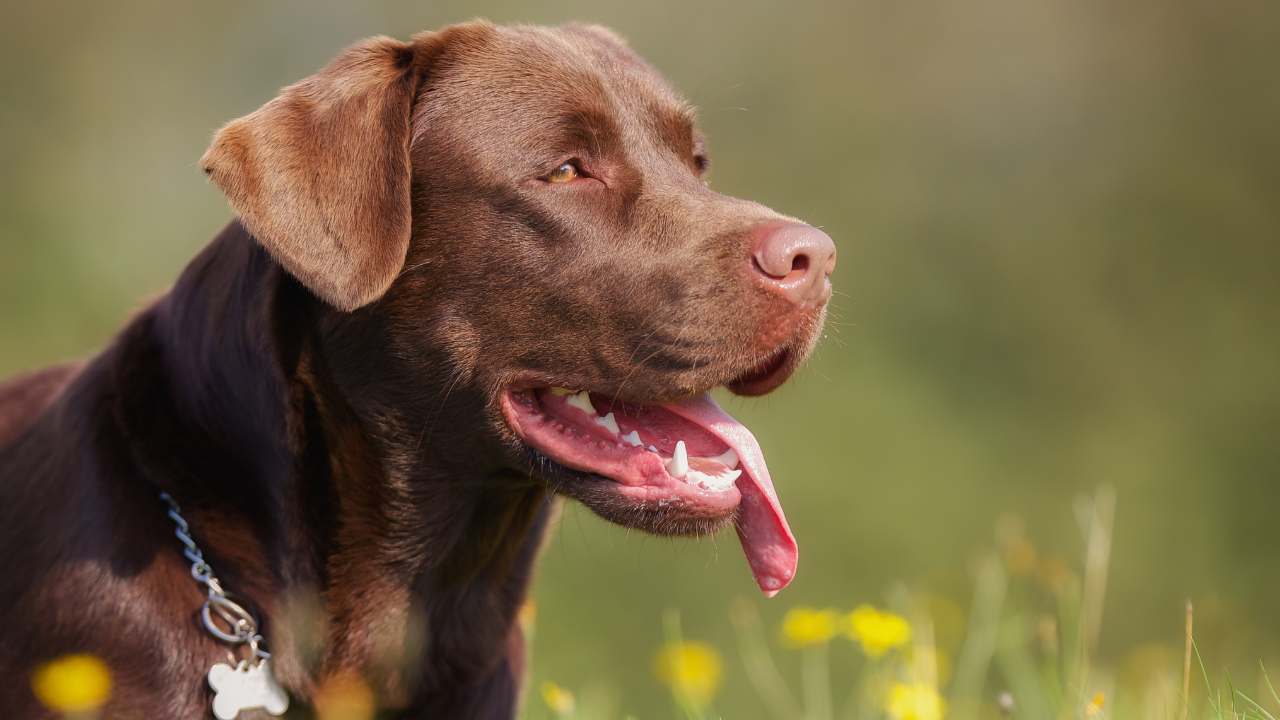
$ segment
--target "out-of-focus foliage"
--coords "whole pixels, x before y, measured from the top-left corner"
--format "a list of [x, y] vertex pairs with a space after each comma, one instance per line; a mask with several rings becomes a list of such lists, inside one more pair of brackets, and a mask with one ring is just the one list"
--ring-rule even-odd
[[[685, 635], [724, 649], [735, 646], [729, 600], [748, 595], [769, 628], [779, 627], [786, 608], [886, 604], [897, 585], [932, 594], [938, 646], [963, 631], [977, 557], [1013, 514], [1028, 546], [1001, 546], [1044, 582], [1063, 582], [1083, 547], [1071, 502], [1100, 484], [1116, 489], [1116, 523], [1097, 658], [1122, 675], [1179, 643], [1183, 599], [1196, 600], [1198, 636], [1205, 656], [1247, 674], [1261, 657], [1280, 668], [1279, 572], [1280, 442], [1280, 82], [1280, 5], [1251, 0], [1079, 1], [711, 2], [241, 2], [217, 3], [9, 3], [0, 16], [0, 374], [92, 353], [146, 299], [160, 292], [228, 217], [225, 203], [195, 167], [211, 133], [222, 122], [252, 110], [357, 38], [381, 32], [398, 36], [481, 14], [499, 21], [591, 20], [614, 26], [695, 102], [711, 138], [714, 186], [821, 224], [841, 246], [837, 290], [824, 346], [795, 382], [768, 399], [725, 402], [760, 437], [803, 552], [798, 580], [775, 601], [758, 600], [733, 537], [701, 542], [649, 539], [609, 526], [571, 505], [558, 525], [539, 573], [533, 689], [550, 679], [574, 690], [579, 706], [659, 718], [671, 704], [650, 671], [664, 608], [680, 608]], [[759, 703], [739, 662], [726, 658], [715, 708], [727, 718], [758, 717]], [[831, 654], [834, 687], [853, 660]]]

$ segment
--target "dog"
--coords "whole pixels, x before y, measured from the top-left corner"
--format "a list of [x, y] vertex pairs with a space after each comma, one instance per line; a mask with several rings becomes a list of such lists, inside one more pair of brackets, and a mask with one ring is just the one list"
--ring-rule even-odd
[[[350, 46], [325, 68], [218, 131], [200, 164], [237, 215], [158, 300], [137, 314], [104, 351], [86, 362], [50, 368], [0, 385], [0, 544], [8, 565], [0, 583], [0, 705], [11, 718], [51, 717], [24, 680], [39, 664], [69, 653], [90, 653], [107, 664], [113, 683], [104, 717], [207, 718], [217, 663], [258, 661], [206, 632], [199, 617], [210, 590], [197, 582], [161, 496], [172, 499], [202, 562], [261, 628], [275, 681], [300, 708], [336, 679], [358, 678], [396, 718], [511, 718], [518, 710], [525, 651], [517, 618], [557, 495], [575, 499], [612, 522], [662, 535], [705, 535], [733, 526], [760, 588], [771, 596], [793, 579], [798, 553], [756, 439], [706, 394], [716, 387], [750, 397], [776, 389], [805, 360], [820, 337], [837, 249], [825, 232], [757, 204], [716, 193], [704, 181], [709, 158], [691, 107], [617, 35], [599, 26], [506, 27], [475, 20], [399, 41], [381, 36]], [[215, 625], [229, 617], [216, 603]]]

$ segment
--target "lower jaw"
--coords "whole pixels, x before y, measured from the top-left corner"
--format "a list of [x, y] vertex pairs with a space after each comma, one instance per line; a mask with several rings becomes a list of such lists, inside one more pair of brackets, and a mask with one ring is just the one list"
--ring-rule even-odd
[[627, 492], [627, 487], [606, 478], [568, 471], [569, 475], [555, 483], [556, 491], [581, 503], [604, 520], [623, 526], [662, 536], [701, 536], [714, 534], [735, 523], [741, 496], [735, 491], [733, 500], [720, 507], [713, 507], [705, 503], [687, 503], [677, 500], [662, 499], [654, 500], [634, 496]]
[[[579, 500], [606, 519], [622, 524], [665, 534], [702, 534], [714, 531], [731, 522], [741, 501], [741, 494], [735, 485], [712, 492], [666, 474], [663, 456], [640, 447], [630, 447], [595, 436], [582, 436], [570, 428], [557, 429], [555, 419], [541, 413], [532, 392], [506, 390], [501, 399], [502, 411], [509, 425], [531, 453], [533, 469], [542, 468], [545, 478], [559, 490]], [[573, 443], [591, 443], [598, 454], [593, 463], [576, 462], [558, 451]]]

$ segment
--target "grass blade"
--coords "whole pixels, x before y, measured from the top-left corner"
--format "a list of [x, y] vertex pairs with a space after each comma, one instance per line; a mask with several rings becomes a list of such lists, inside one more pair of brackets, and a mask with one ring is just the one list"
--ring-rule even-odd
[[1191, 665], [1193, 642], [1193, 606], [1189, 599], [1186, 603], [1183, 676], [1181, 706], [1179, 716], [1180, 720], [1188, 720], [1190, 698], [1189, 694], [1190, 688]]
[[766, 642], [760, 620], [753, 605], [747, 600], [740, 598], [731, 606], [730, 619], [735, 627], [739, 648], [739, 653], [753, 687], [768, 709], [771, 715], [779, 720], [789, 720], [802, 716], [799, 706], [778, 669]]

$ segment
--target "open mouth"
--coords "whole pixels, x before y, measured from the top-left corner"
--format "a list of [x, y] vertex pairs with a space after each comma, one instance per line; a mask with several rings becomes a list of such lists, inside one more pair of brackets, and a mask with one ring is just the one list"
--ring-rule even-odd
[[795, 574], [798, 550], [773, 487], [760, 447], [748, 429], [721, 409], [707, 393], [677, 403], [641, 404], [614, 400], [597, 393], [546, 387], [508, 390], [502, 396], [502, 410], [510, 427], [526, 444], [552, 462], [607, 483], [615, 494], [646, 507], [676, 509], [687, 515], [712, 519], [732, 516], [747, 560], [759, 586], [770, 597], [787, 585]]

